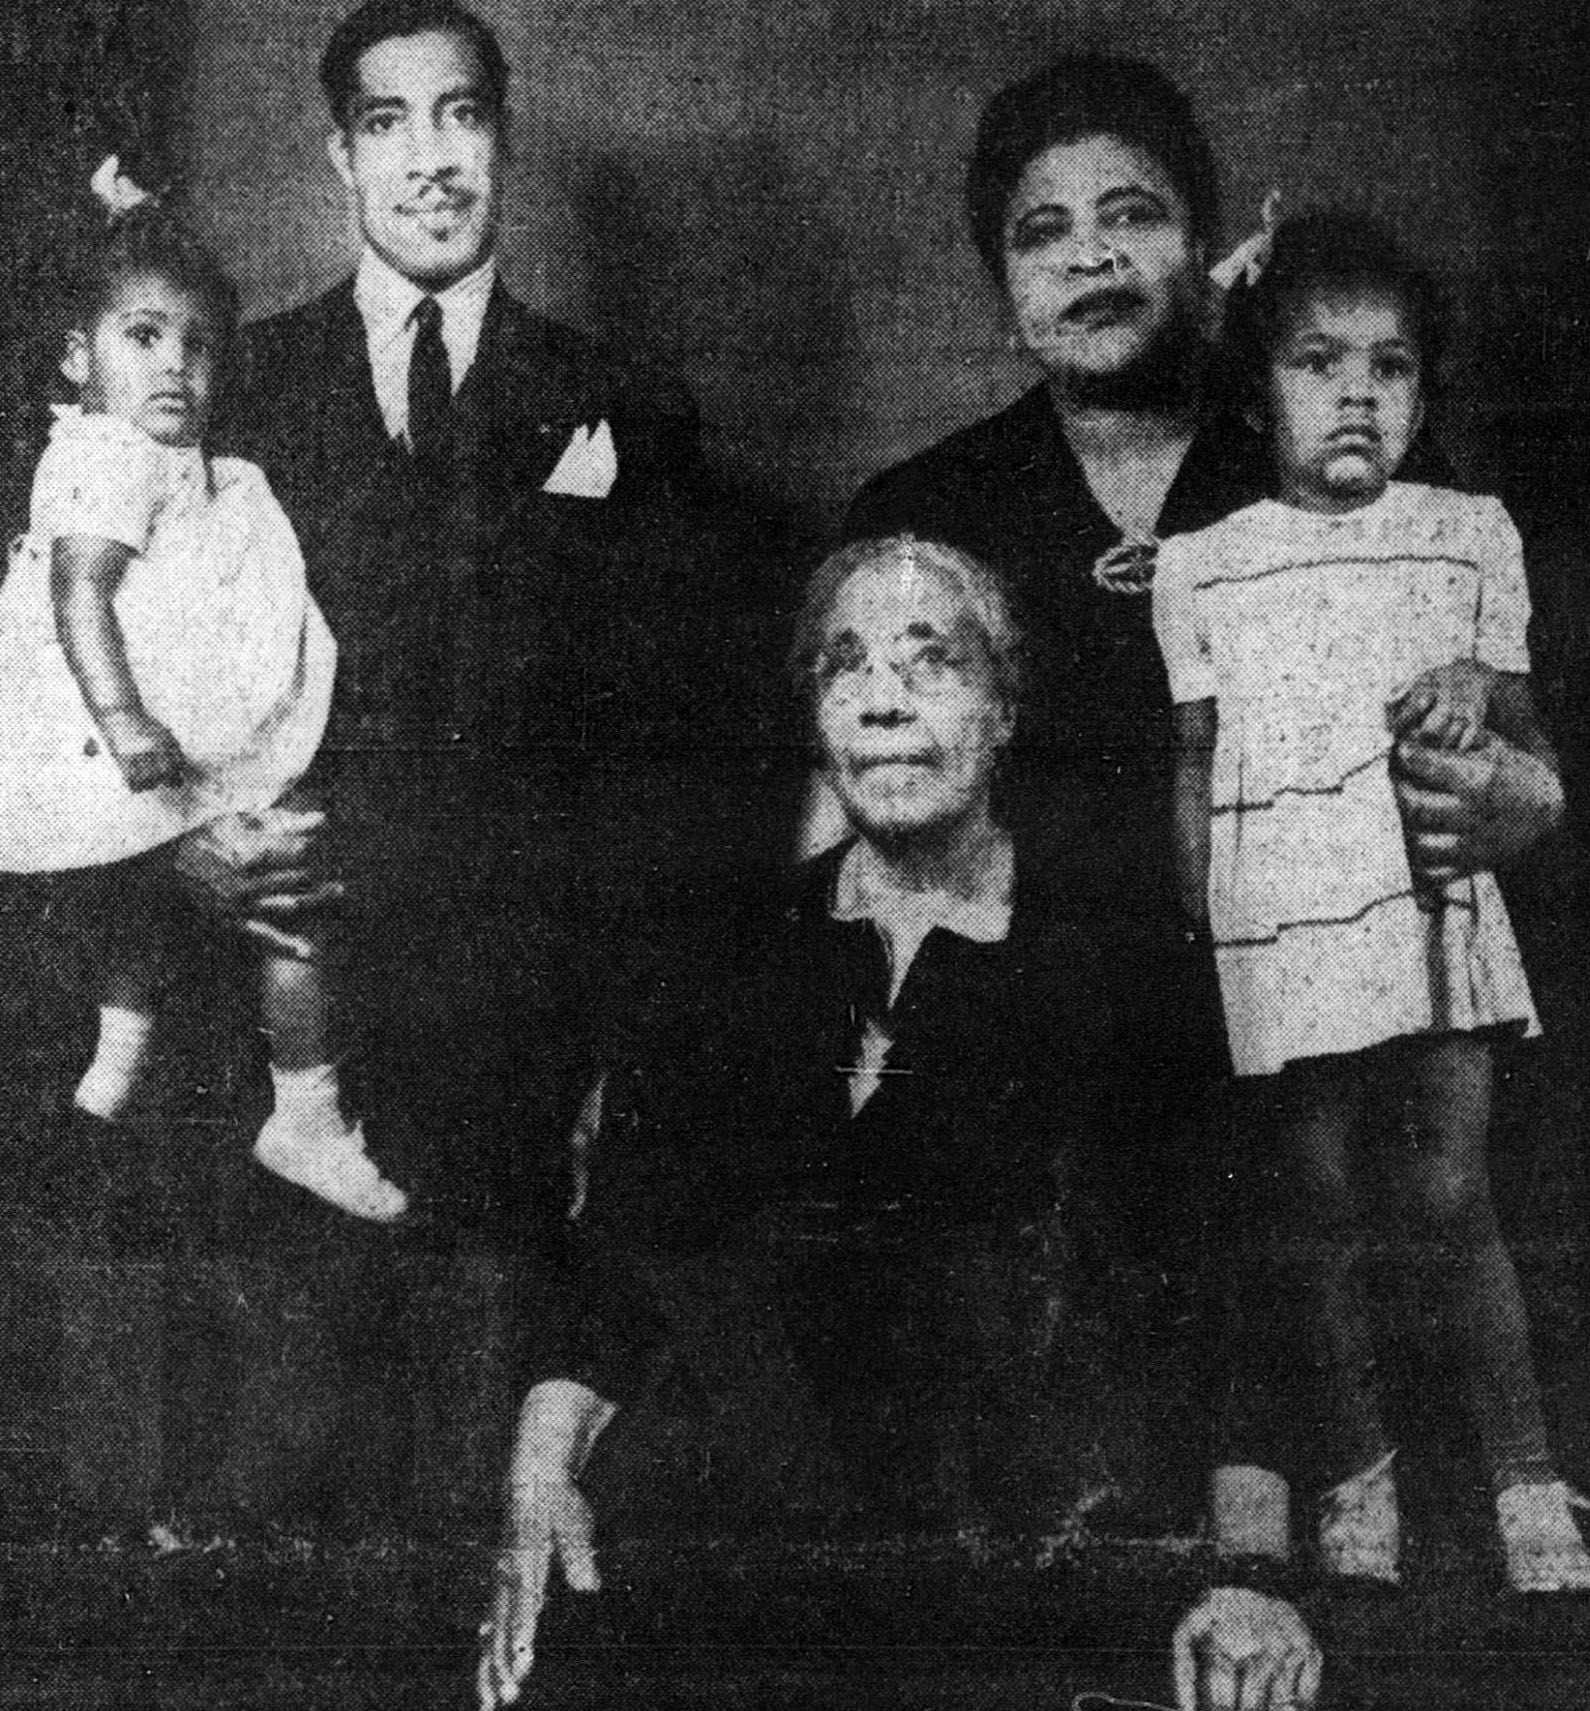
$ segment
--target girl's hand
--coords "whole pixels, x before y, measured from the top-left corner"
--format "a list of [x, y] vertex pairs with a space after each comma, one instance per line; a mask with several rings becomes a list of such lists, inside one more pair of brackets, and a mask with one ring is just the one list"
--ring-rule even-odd
[[139, 707], [117, 707], [100, 713], [96, 717], [107, 744], [130, 790], [140, 793], [164, 785], [179, 785], [188, 771], [185, 758], [175, 738], [167, 728]]
[[1446, 750], [1473, 750], [1482, 742], [1496, 675], [1492, 669], [1472, 660], [1459, 660], [1424, 672], [1388, 704], [1388, 724], [1399, 741], [1411, 740]]

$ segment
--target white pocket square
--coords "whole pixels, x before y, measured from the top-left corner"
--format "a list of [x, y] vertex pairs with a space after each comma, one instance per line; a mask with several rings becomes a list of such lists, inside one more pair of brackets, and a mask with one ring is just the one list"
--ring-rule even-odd
[[544, 493], [594, 499], [606, 498], [618, 476], [618, 460], [615, 442], [608, 421], [602, 418], [594, 428], [583, 425], [576, 429], [543, 487]]

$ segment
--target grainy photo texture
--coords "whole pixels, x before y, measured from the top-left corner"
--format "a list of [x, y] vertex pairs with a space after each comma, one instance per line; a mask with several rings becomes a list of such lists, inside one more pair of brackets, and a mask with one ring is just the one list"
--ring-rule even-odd
[[0, 250], [0, 1031], [0, 1707], [808, 1707], [1246, 1710], [1579, 1707], [1590, 1692], [1590, 1361], [1586, 1340], [1590, 695], [1587, 29], [1553, 1], [706, 0], [687, 10], [631, 0], [12, 0], [0, 21], [7, 242]]

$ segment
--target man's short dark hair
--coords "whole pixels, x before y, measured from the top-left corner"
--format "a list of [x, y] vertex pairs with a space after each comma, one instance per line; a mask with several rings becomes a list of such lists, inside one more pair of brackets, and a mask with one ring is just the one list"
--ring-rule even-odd
[[497, 36], [485, 22], [454, 0], [367, 0], [337, 26], [327, 44], [320, 63], [320, 78], [335, 124], [346, 130], [359, 88], [359, 62], [365, 51], [385, 41], [434, 31], [454, 35], [469, 45], [482, 71], [482, 95], [500, 121], [506, 108], [508, 68]]
[[1027, 165], [1050, 148], [1097, 135], [1111, 136], [1156, 160], [1187, 205], [1196, 238], [1212, 241], [1218, 217], [1218, 186], [1214, 157], [1187, 98], [1158, 68], [1140, 60], [1093, 54], [1076, 54], [1059, 57], [1030, 76], [999, 91], [988, 103], [980, 120], [967, 178], [967, 202], [973, 241], [994, 279], [1004, 283], [1003, 229], [1008, 203]]

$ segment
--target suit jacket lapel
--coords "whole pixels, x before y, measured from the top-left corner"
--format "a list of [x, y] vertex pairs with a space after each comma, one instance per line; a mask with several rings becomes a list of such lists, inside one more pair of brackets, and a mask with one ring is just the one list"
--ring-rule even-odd
[[329, 299], [321, 346], [321, 382], [311, 393], [315, 417], [308, 430], [318, 439], [318, 463], [336, 510], [356, 512], [382, 477], [388, 458], [397, 455], [386, 429], [375, 394], [365, 330], [349, 280]]
[[498, 280], [489, 298], [476, 357], [453, 402], [461, 439], [482, 448], [501, 467], [514, 470], [517, 489], [539, 488], [552, 472], [577, 427], [594, 425], [600, 411], [594, 410], [580, 377], [548, 347], [546, 324], [517, 302]]

